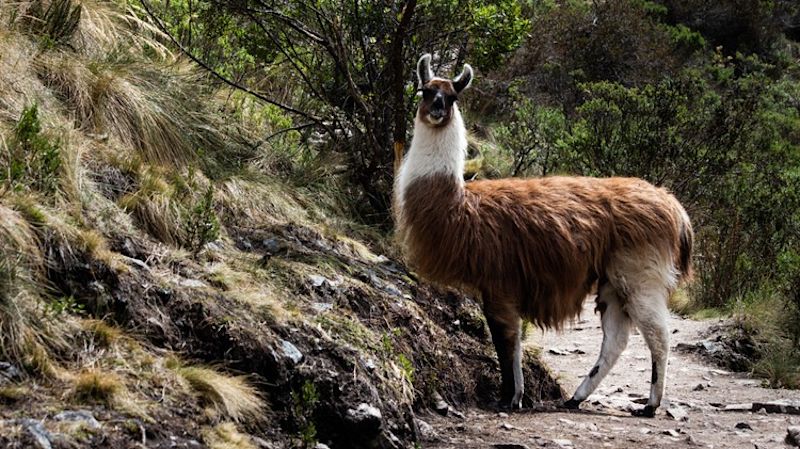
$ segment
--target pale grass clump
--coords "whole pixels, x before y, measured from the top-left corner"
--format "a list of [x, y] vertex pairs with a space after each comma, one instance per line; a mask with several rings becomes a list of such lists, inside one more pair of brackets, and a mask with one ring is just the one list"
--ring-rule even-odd
[[174, 200], [174, 189], [160, 174], [153, 170], [147, 170], [141, 175], [139, 190], [131, 194], [126, 195], [120, 199], [119, 203], [121, 207], [132, 213], [138, 225], [151, 235], [161, 241], [171, 245], [177, 245], [185, 240], [185, 232], [182, 226], [180, 204]]
[[210, 449], [255, 449], [256, 447], [252, 442], [250, 437], [240, 432], [233, 423], [228, 422], [219, 424], [213, 427], [204, 427], [202, 430], [203, 441], [208, 445]]
[[46, 365], [45, 356], [39, 353], [43, 348], [43, 342], [56, 338], [49, 323], [40, 323], [37, 318], [39, 314], [37, 293], [40, 286], [39, 272], [43, 267], [43, 262], [35, 234], [20, 213], [0, 204], [0, 358], [28, 365], [30, 361], [42, 360], [41, 366], [33, 366], [49, 373], [50, 369]]
[[117, 2], [90, 0], [82, 0], [82, 14], [77, 33], [78, 47], [87, 54], [99, 56], [124, 45], [137, 54], [141, 54], [146, 50], [156, 55], [161, 59], [173, 59], [172, 53], [163, 43], [168, 39], [158, 28], [149, 22], [141, 19], [143, 15], [137, 14], [131, 5], [126, 5], [125, 9]]
[[101, 404], [109, 407], [113, 407], [118, 404], [121, 396], [125, 391], [125, 387], [122, 380], [116, 373], [108, 371], [103, 371], [96, 369], [87, 369], [76, 375], [73, 380], [73, 384], [72, 395], [73, 399], [82, 404]]
[[89, 333], [92, 343], [96, 346], [104, 348], [108, 348], [115, 344], [122, 336], [122, 331], [118, 328], [112, 326], [102, 320], [94, 319], [86, 319], [81, 322], [83, 329]]
[[266, 223], [310, 223], [306, 207], [301, 202], [298, 195], [289, 188], [276, 182], [257, 182], [239, 178], [233, 178], [219, 185], [215, 191], [217, 201], [227, 219], [241, 225], [245, 225], [255, 220], [262, 225]]
[[259, 419], [265, 408], [265, 403], [258, 391], [250, 384], [245, 376], [231, 376], [223, 374], [213, 369], [201, 367], [180, 367], [176, 370], [188, 383], [201, 399], [211, 406], [214, 412], [219, 416], [226, 417], [237, 422]]

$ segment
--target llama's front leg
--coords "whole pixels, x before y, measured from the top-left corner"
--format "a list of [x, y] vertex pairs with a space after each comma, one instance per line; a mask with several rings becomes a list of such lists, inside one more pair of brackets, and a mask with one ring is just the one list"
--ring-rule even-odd
[[597, 301], [597, 308], [601, 314], [603, 340], [599, 357], [595, 364], [576, 391], [571, 399], [564, 404], [568, 408], [577, 409], [581, 403], [593, 392], [614, 365], [622, 352], [626, 348], [630, 332], [631, 319], [622, 308], [621, 302], [616, 292], [609, 283], [601, 287]]
[[484, 311], [498, 357], [501, 371], [502, 384], [500, 406], [514, 409], [520, 408], [524, 389], [524, 382], [522, 374], [521, 359], [522, 354], [520, 341], [521, 327], [521, 320], [516, 312], [505, 304], [491, 304], [491, 298], [484, 294]]

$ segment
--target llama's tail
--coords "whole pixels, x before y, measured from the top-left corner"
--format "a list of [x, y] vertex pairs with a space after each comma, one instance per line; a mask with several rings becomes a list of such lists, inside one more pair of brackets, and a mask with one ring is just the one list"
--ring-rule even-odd
[[679, 241], [678, 268], [680, 272], [680, 280], [686, 280], [690, 279], [693, 273], [691, 260], [691, 256], [693, 248], [694, 235], [690, 219], [684, 209], [681, 206], [681, 219], [679, 235]]

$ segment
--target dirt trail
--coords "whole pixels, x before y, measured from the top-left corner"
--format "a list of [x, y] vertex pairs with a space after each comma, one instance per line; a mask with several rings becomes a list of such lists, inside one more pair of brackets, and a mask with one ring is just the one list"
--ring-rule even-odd
[[[629, 407], [643, 407], [633, 401], [645, 398], [649, 392], [650, 360], [643, 338], [637, 332], [632, 335], [628, 348], [595, 393], [575, 412], [556, 410], [546, 405], [540, 410], [526, 410], [508, 414], [479, 410], [464, 410], [465, 420], [452, 417], [428, 416], [427, 420], [437, 438], [423, 445], [430, 448], [519, 448], [554, 447], [597, 448], [783, 448], [787, 427], [800, 424], [800, 415], [745, 411], [723, 411], [724, 406], [800, 399], [800, 391], [767, 389], [760, 387], [760, 381], [743, 375], [727, 372], [709, 364], [695, 355], [675, 350], [676, 345], [683, 343], [693, 344], [703, 340], [703, 333], [716, 321], [695, 321], [673, 316], [670, 320], [672, 350], [668, 367], [666, 400], [654, 419], [632, 417], [628, 412]], [[602, 337], [599, 315], [594, 315], [592, 300], [587, 302], [580, 319], [560, 333], [552, 332], [536, 332], [525, 342], [527, 347], [540, 347], [545, 361], [561, 381], [567, 394], [571, 394], [596, 361]], [[684, 419], [675, 419], [666, 412], [671, 409], [679, 418], [682, 411], [685, 415]]]

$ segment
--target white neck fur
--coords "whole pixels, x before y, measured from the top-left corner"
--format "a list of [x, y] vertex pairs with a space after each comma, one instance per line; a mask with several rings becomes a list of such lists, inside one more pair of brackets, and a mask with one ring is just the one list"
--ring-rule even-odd
[[433, 128], [423, 122], [418, 115], [415, 120], [414, 135], [408, 152], [403, 161], [395, 182], [395, 192], [397, 204], [402, 210], [404, 197], [407, 189], [415, 180], [436, 174], [451, 175], [460, 188], [464, 185], [463, 176], [465, 159], [467, 154], [467, 135], [465, 126], [457, 105], [453, 105], [452, 115], [449, 123], [442, 128]]

